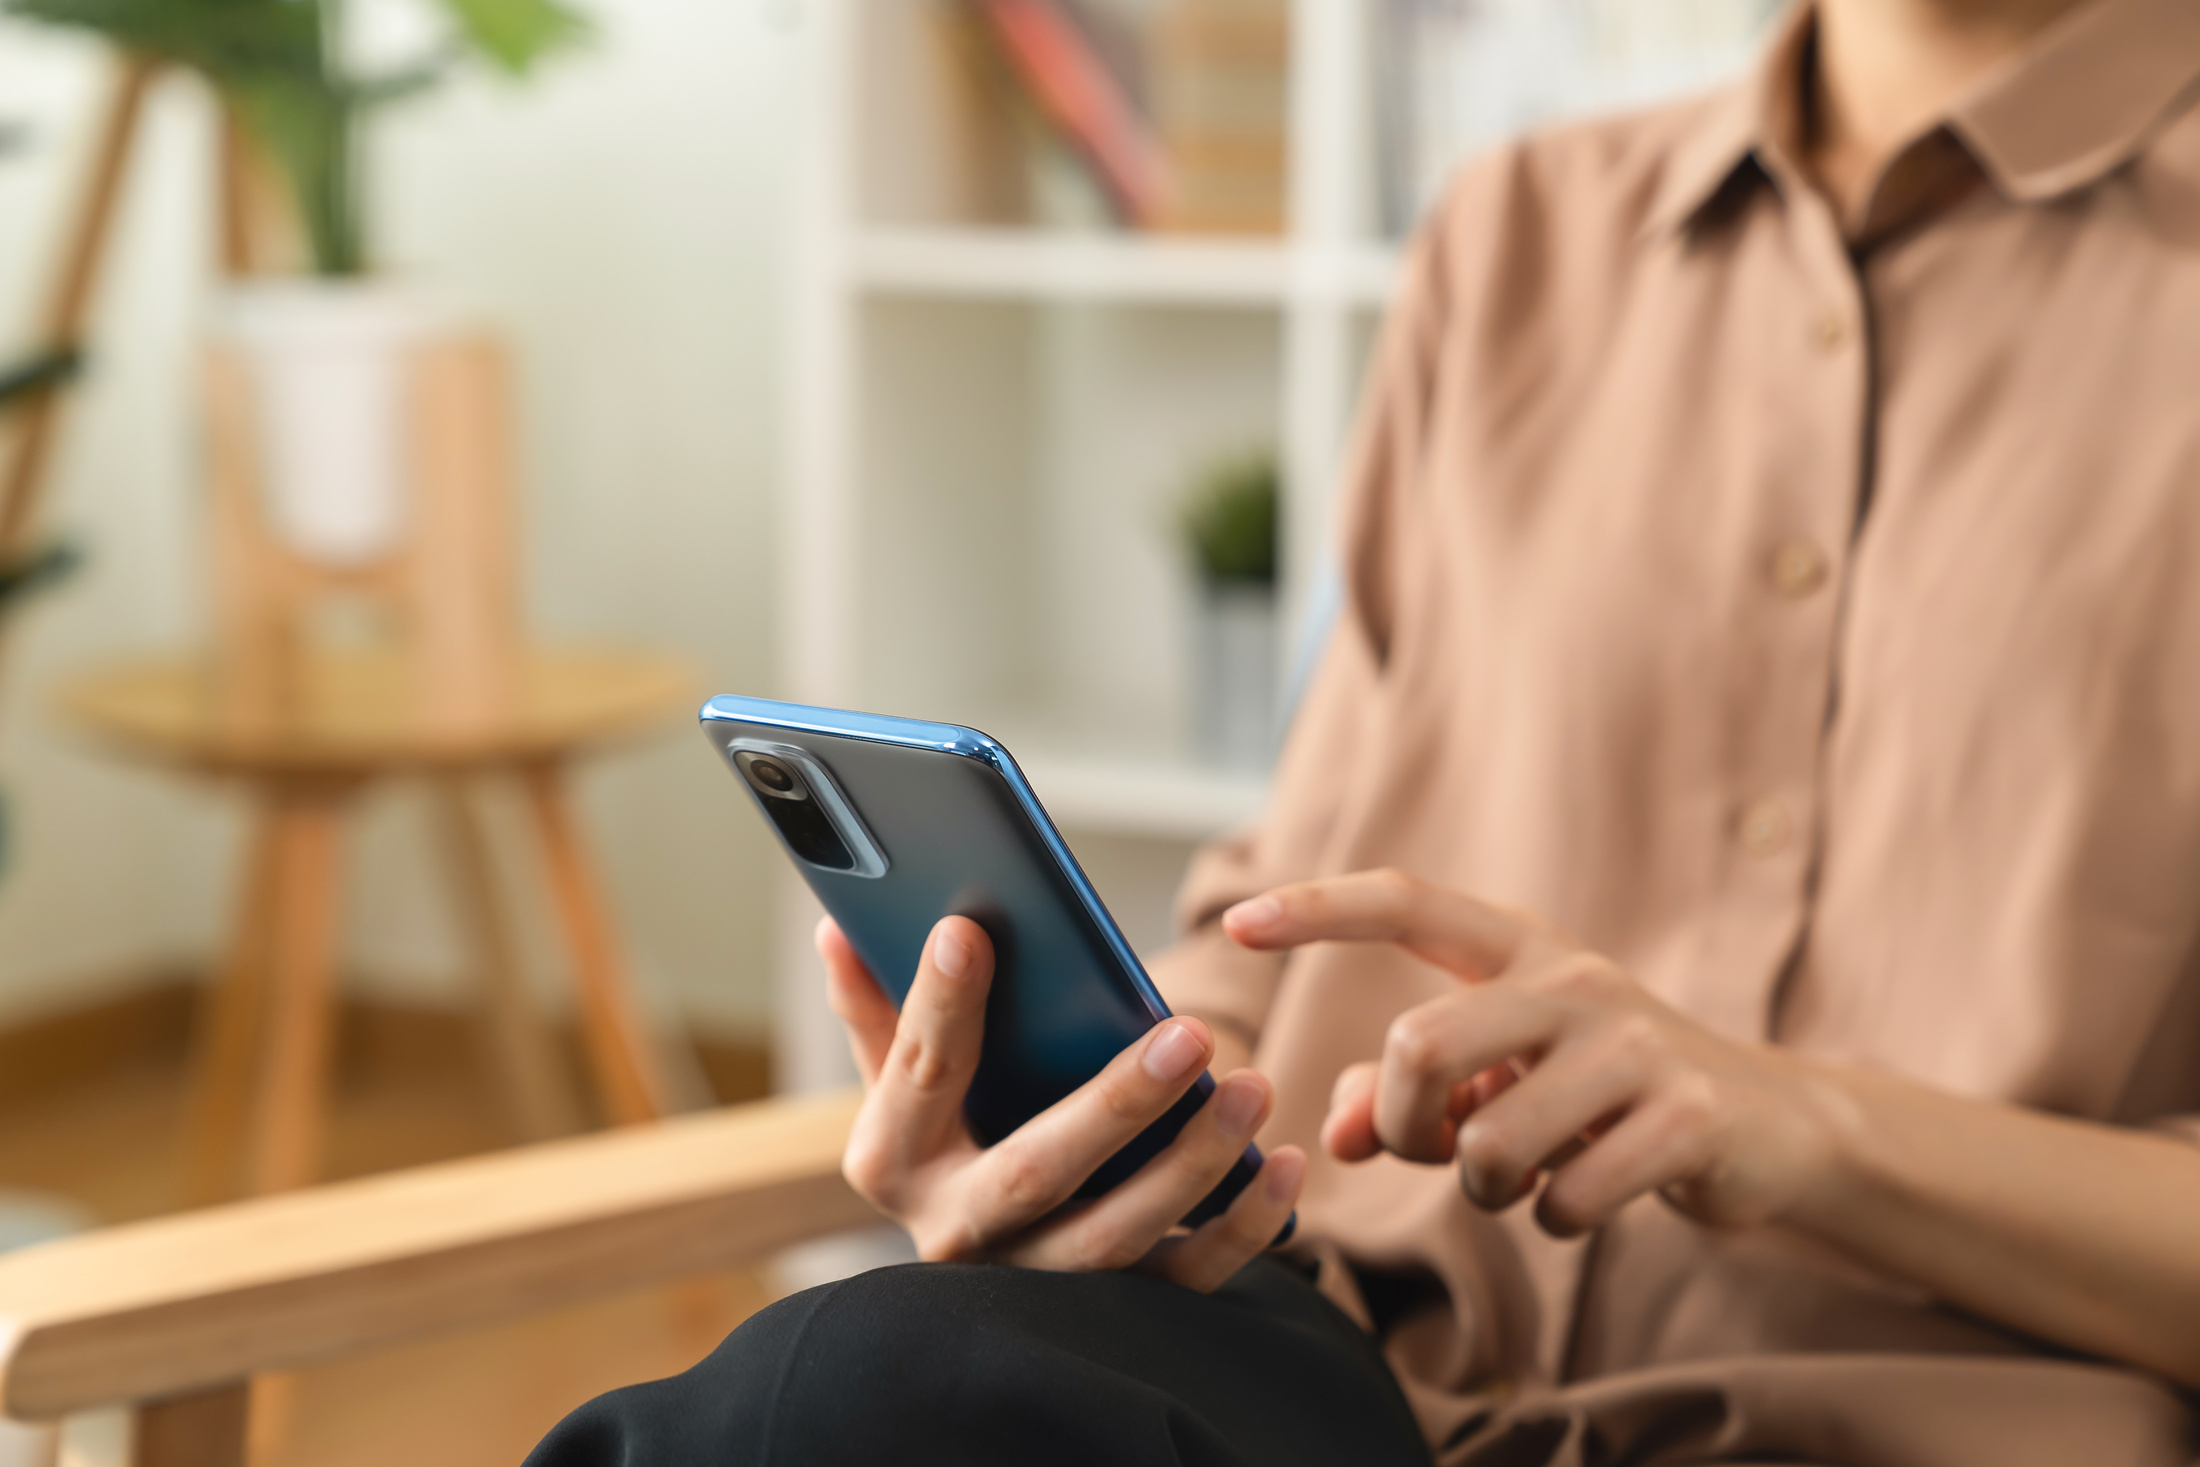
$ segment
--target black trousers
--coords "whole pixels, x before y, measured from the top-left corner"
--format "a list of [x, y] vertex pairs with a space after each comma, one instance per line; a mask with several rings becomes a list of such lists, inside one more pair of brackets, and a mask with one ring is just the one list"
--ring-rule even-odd
[[914, 1265], [883, 1269], [805, 1292], [760, 1311], [685, 1375], [605, 1394], [571, 1414], [531, 1454], [526, 1467], [781, 1467], [791, 1464], [1092, 1464], [1096, 1467], [1291, 1467], [1295, 1464], [1427, 1467], [1430, 1459], [1392, 1374], [1365, 1334], [1286, 1265], [1262, 1259], [1210, 1296], [1131, 1274], [1057, 1274], [985, 1265]]

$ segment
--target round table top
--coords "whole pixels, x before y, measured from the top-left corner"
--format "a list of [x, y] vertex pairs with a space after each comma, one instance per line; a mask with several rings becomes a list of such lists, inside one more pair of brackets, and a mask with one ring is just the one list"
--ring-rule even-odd
[[304, 660], [295, 697], [280, 715], [249, 716], [221, 698], [211, 658], [203, 654], [148, 655], [104, 665], [65, 680], [56, 701], [63, 718], [120, 753], [156, 762], [224, 773], [302, 777], [362, 777], [405, 770], [447, 770], [560, 757], [655, 730], [698, 707], [697, 682], [687, 664], [661, 653], [611, 648], [536, 648], [525, 654], [507, 705], [491, 714], [457, 718], [421, 696], [416, 665], [395, 653], [317, 653]]

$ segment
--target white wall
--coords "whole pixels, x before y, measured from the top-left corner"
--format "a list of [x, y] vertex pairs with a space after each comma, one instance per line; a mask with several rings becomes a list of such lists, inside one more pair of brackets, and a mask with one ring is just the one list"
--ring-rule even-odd
[[[473, 80], [389, 119], [377, 133], [373, 180], [382, 260], [451, 287], [504, 322], [520, 351], [531, 605], [543, 631], [651, 641], [688, 653], [713, 689], [769, 690], [773, 466], [776, 462], [778, 306], [793, 180], [800, 6], [789, 0], [588, 0], [601, 40], [524, 89]], [[227, 797], [90, 756], [55, 728], [43, 704], [55, 677], [99, 653], [195, 640], [200, 626], [198, 434], [189, 381], [208, 272], [206, 105], [187, 84], [158, 97], [149, 147], [134, 175], [94, 334], [98, 373], [73, 400], [54, 516], [92, 551], [90, 568], [21, 623], [0, 682], [0, 778], [15, 799], [20, 846], [0, 885], [0, 1017], [85, 998], [105, 976], [214, 951], [239, 824]], [[713, 1030], [764, 1023], [772, 855], [700, 739], [679, 727], [643, 750], [602, 760], [585, 779], [584, 800], [638, 965], [659, 996]], [[78, 39], [0, 25], [0, 115], [36, 125], [37, 153], [0, 162], [0, 345], [23, 343], [104, 80], [103, 58]], [[424, 823], [402, 797], [376, 803], [359, 837], [348, 949], [366, 982], [442, 996], [458, 963], [428, 869]]]

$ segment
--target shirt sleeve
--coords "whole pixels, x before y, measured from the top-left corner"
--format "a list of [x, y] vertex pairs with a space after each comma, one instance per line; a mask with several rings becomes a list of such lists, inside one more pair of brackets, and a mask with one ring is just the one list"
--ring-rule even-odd
[[1195, 857], [1176, 904], [1181, 941], [1149, 966], [1170, 1006], [1257, 1042], [1283, 968], [1283, 957], [1241, 950], [1220, 931], [1218, 918], [1231, 904], [1270, 888], [1325, 872], [1344, 811], [1345, 782], [1339, 776], [1367, 745], [1366, 732], [1392, 693], [1386, 677], [1399, 628], [1401, 567], [1410, 531], [1445, 323], [1442, 228], [1431, 227], [1416, 240], [1373, 359], [1371, 379], [1352, 438], [1344, 484], [1340, 542], [1347, 595], [1284, 746], [1259, 826], [1206, 847]]

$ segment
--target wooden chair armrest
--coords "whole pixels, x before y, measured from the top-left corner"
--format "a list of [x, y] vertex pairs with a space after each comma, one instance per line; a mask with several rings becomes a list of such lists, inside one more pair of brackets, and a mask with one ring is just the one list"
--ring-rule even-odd
[[127, 1225], [24, 1250], [0, 1260], [0, 1414], [28, 1420], [219, 1390], [253, 1374], [386, 1345], [423, 1334], [484, 1324], [671, 1277], [733, 1265], [809, 1237], [878, 1220], [840, 1177], [840, 1156], [857, 1101], [851, 1094], [768, 1102]]

